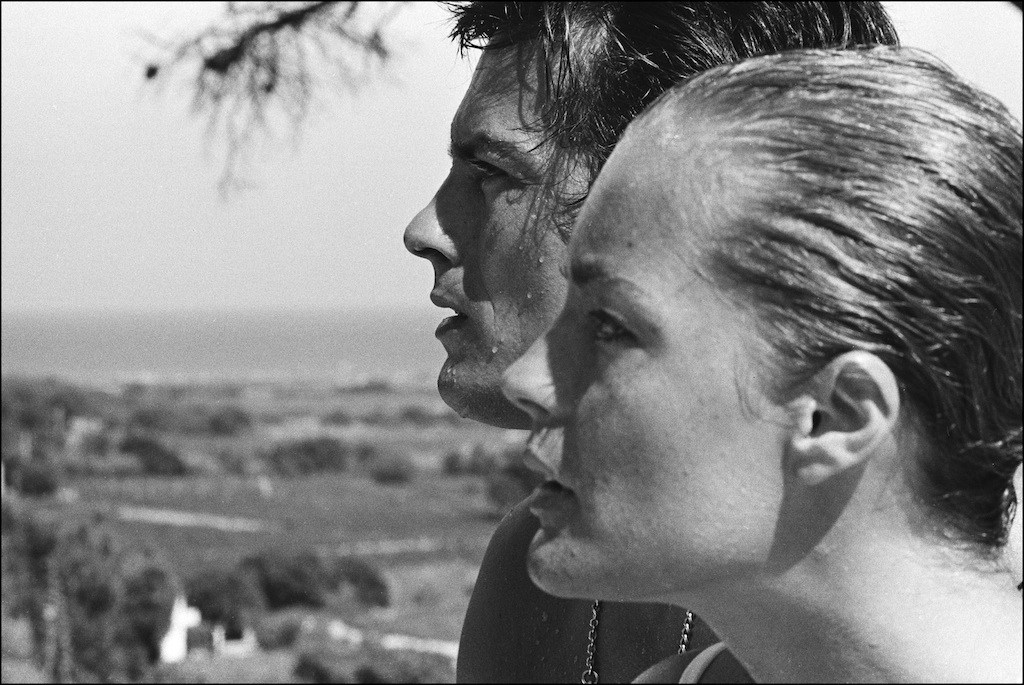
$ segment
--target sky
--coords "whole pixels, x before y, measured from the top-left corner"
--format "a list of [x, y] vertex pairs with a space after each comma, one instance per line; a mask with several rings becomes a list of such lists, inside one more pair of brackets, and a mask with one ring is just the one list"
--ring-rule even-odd
[[[2, 2], [0, 8], [2, 35], [2, 176], [0, 246], [0, 309], [5, 313], [37, 311], [298, 310], [432, 310], [430, 264], [407, 253], [401, 244], [404, 226], [430, 198], [447, 173], [448, 124], [472, 75], [473, 59], [463, 59], [448, 38], [447, 12], [434, 3], [413, 3], [400, 12], [390, 31], [395, 57], [359, 90], [325, 97], [305, 123], [298, 138], [284, 132], [261, 147], [247, 177], [253, 187], [224, 197], [217, 191], [223, 161], [206, 143], [203, 122], [189, 115], [187, 91], [154, 88], [141, 78], [147, 49], [139, 31], [170, 37], [201, 27], [216, 17], [223, 3], [167, 2], [90, 3]], [[1006, 2], [886, 2], [904, 44], [931, 50], [971, 82], [1003, 100], [1019, 120], [1022, 112], [1022, 13]]]

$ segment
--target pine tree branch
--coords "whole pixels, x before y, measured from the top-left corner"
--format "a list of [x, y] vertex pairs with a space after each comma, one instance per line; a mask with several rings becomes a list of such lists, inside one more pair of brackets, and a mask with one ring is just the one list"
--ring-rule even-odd
[[[208, 142], [222, 142], [225, 146], [224, 169], [218, 185], [222, 195], [244, 184], [244, 168], [249, 164], [256, 133], [269, 135], [282, 117], [294, 134], [300, 130], [312, 102], [325, 90], [356, 89], [369, 78], [372, 69], [383, 65], [391, 55], [383, 32], [404, 2], [374, 3], [350, 1], [226, 3], [225, 14], [210, 26], [190, 36], [171, 41], [147, 34], [143, 37], [163, 55], [147, 63], [143, 72], [148, 81], [161, 82], [175, 74], [192, 72], [189, 82], [192, 114], [206, 120]], [[326, 67], [333, 67], [336, 73], [324, 84], [317, 80]]]

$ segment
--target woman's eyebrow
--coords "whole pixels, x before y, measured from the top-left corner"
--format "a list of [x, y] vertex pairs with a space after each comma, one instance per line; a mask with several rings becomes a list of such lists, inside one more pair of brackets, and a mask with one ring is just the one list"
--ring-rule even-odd
[[595, 283], [616, 288], [639, 299], [653, 299], [648, 291], [643, 287], [630, 278], [617, 273], [612, 262], [604, 258], [595, 258], [588, 255], [581, 258], [570, 259], [568, 269], [569, 280], [577, 287], [582, 288]]
[[570, 263], [568, 276], [573, 283], [578, 286], [582, 286], [596, 280], [605, 280], [609, 278], [608, 272], [600, 260], [596, 260], [591, 258], [585, 258], [581, 259], [573, 259]]

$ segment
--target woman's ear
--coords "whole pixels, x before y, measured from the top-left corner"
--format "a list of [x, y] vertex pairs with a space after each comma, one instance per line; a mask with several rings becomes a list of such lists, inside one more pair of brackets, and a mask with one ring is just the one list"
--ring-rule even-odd
[[805, 384], [803, 392], [788, 405], [794, 420], [794, 431], [789, 450], [789, 473], [805, 485], [816, 486], [867, 461], [887, 438], [894, 437], [900, 410], [900, 395], [898, 383], [890, 368], [876, 355], [862, 351], [852, 351], [835, 358]]

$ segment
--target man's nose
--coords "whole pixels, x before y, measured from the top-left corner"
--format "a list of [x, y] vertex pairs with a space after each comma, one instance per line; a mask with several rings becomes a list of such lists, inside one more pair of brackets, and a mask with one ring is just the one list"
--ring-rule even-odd
[[406, 247], [412, 254], [429, 260], [434, 267], [435, 272], [456, 265], [458, 261], [458, 253], [454, 243], [451, 238], [442, 228], [437, 216], [437, 196], [410, 221], [404, 233], [404, 243]]
[[548, 350], [547, 335], [543, 335], [534, 343], [524, 355], [509, 367], [503, 375], [502, 392], [514, 405], [529, 415], [534, 426], [552, 426], [562, 419], [564, 414], [559, 405], [555, 384], [550, 370]]

